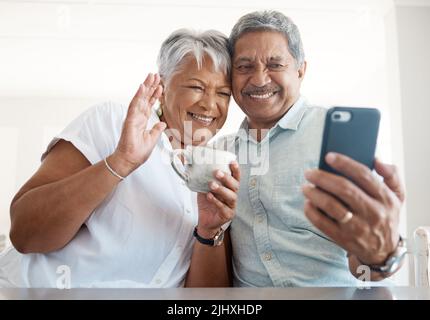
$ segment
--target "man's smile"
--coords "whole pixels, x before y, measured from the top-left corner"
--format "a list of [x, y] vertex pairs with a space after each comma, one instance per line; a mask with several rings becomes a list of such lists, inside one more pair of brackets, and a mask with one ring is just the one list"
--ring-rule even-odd
[[264, 100], [264, 99], [268, 99], [275, 95], [278, 92], [267, 92], [269, 93], [259, 94], [248, 94], [249, 97], [253, 99]]

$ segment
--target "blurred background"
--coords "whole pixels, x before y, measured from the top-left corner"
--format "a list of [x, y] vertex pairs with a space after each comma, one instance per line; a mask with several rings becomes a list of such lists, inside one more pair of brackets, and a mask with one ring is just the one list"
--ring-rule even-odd
[[[9, 234], [9, 206], [12, 198], [19, 188], [38, 168], [41, 155], [51, 138], [80, 113], [95, 103], [112, 100], [127, 104], [148, 72], [156, 72], [156, 57], [162, 41], [177, 28], [218, 29], [227, 35], [238, 18], [251, 11], [267, 9], [279, 10], [293, 19], [301, 31], [308, 66], [302, 93], [311, 103], [326, 106], [339, 105], [375, 107], [381, 110], [382, 120], [377, 154], [382, 160], [397, 164], [407, 188], [407, 201], [401, 220], [402, 233], [410, 239], [417, 226], [430, 225], [429, 191], [430, 135], [430, 26], [430, 0], [281, 0], [252, 0], [242, 1], [220, 0], [118, 0], [88, 1], [78, 0], [0, 1], [0, 234]], [[235, 132], [244, 116], [232, 99], [228, 119], [222, 133]], [[406, 271], [397, 281], [402, 284], [409, 283]]]

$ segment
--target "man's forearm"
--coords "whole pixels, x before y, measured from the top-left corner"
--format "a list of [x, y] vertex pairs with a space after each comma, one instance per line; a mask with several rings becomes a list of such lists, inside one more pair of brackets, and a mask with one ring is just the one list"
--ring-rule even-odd
[[380, 281], [385, 279], [393, 275], [395, 272], [391, 273], [387, 273], [377, 272], [370, 270], [370, 279], [365, 279], [365, 277], [363, 277], [363, 272], [362, 268], [359, 267], [361, 266], [365, 266], [364, 264], [359, 261], [355, 255], [350, 255], [349, 258], [349, 268], [352, 275], [358, 279], [360, 279], [366, 281]]

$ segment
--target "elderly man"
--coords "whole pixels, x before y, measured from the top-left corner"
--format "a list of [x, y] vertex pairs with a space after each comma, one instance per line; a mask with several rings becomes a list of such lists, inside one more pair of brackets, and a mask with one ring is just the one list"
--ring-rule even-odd
[[[308, 104], [300, 94], [300, 89], [306, 70], [303, 47], [298, 28], [289, 18], [276, 11], [253, 12], [240, 18], [232, 30], [230, 37], [230, 46], [232, 57], [232, 82], [234, 99], [246, 115], [238, 134], [217, 142], [218, 146], [233, 150], [238, 154], [241, 165], [241, 181], [236, 216], [231, 225], [230, 232], [233, 256], [233, 277], [235, 286], [349, 286], [358, 284], [356, 278], [367, 269], [358, 266], [368, 265], [369, 280], [380, 280], [389, 276], [398, 269], [402, 255], [402, 242], [398, 232], [399, 214], [404, 195], [395, 167], [375, 161], [375, 170], [384, 179], [383, 183], [365, 166], [339, 154], [329, 154], [326, 160], [333, 168], [347, 176], [350, 180], [317, 169], [326, 110]], [[198, 259], [202, 271], [201, 285], [207, 285], [204, 275], [208, 277], [218, 271], [208, 249], [207, 254], [208, 259]], [[248, 156], [247, 161], [240, 159], [243, 149]], [[217, 285], [211, 279], [209, 285]]]

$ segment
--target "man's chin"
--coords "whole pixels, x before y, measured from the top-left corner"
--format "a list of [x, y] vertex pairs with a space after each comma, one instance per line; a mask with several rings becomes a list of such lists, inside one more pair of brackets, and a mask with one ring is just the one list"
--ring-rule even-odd
[[275, 123], [279, 121], [280, 117], [281, 119], [283, 115], [280, 111], [278, 112], [273, 112], [273, 110], [267, 109], [263, 109], [265, 110], [260, 110], [257, 112], [245, 112], [247, 116], [249, 122], [255, 126], [256, 125], [261, 128], [263, 128], [270, 129]]

